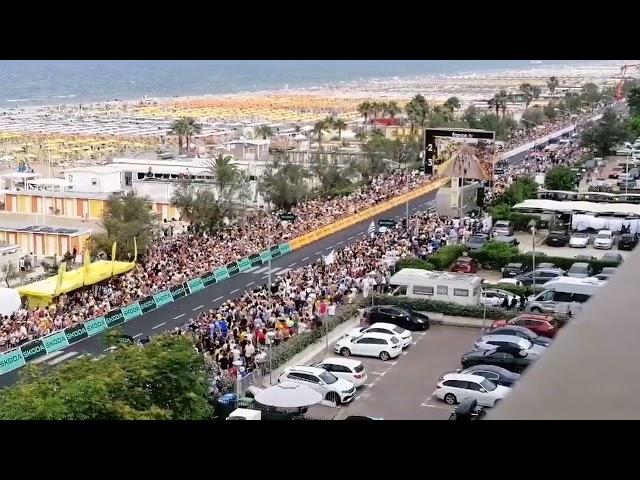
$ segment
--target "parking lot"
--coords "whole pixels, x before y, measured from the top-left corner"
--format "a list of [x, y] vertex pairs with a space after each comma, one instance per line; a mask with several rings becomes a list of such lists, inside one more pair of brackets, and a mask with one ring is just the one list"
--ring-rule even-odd
[[[595, 235], [596, 234], [589, 234], [589, 245], [585, 248], [575, 248], [567, 246], [562, 247], [550, 246], [536, 242], [535, 253], [543, 253], [548, 256], [553, 256], [570, 258], [574, 258], [578, 255], [588, 255], [600, 259], [605, 253], [618, 253], [626, 260], [629, 255], [633, 254], [634, 251], [624, 251], [618, 250], [618, 244], [619, 234], [615, 234], [613, 248], [609, 250], [597, 249], [593, 247], [593, 239]], [[531, 243], [531, 235], [523, 232], [516, 232], [516, 236], [520, 242], [520, 250], [523, 252], [529, 252], [532, 250]], [[545, 262], [542, 259], [538, 259], [537, 262]]]
[[[335, 420], [343, 419], [351, 415], [362, 415], [383, 418], [389, 420], [446, 420], [453, 409], [432, 395], [436, 388], [436, 383], [442, 374], [460, 369], [460, 358], [462, 354], [472, 349], [475, 340], [481, 333], [480, 329], [473, 328], [453, 327], [435, 325], [425, 332], [412, 332], [413, 342], [397, 359], [385, 362], [376, 358], [355, 356], [349, 357], [363, 362], [367, 375], [367, 382], [358, 389], [358, 393], [351, 403], [337, 407], [338, 411]], [[338, 356], [331, 351], [329, 355], [325, 353], [317, 356], [313, 361], [320, 361], [329, 356]]]

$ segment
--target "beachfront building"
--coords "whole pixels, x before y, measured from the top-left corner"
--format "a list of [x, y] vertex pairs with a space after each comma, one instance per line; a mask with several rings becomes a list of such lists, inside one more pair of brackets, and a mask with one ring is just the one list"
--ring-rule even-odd
[[243, 138], [225, 143], [224, 148], [229, 151], [234, 158], [239, 161], [269, 160], [269, 148], [270, 140], [256, 139], [251, 140]]
[[[21, 220], [9, 220], [4, 217], [0, 223], [0, 243], [13, 247], [7, 251], [17, 258], [27, 253], [33, 253], [38, 261], [45, 257], [62, 256], [67, 252], [80, 251], [85, 247], [85, 243], [90, 236], [91, 230], [87, 228], [74, 228], [51, 225], [33, 225], [34, 222]], [[15, 246], [19, 248], [21, 253], [15, 253]]]
[[392, 140], [400, 139], [404, 141], [410, 138], [412, 138], [420, 140], [424, 138], [424, 131], [426, 127], [415, 125], [412, 132], [411, 125], [400, 126], [402, 125], [389, 125], [384, 128], [384, 133], [386, 138]]

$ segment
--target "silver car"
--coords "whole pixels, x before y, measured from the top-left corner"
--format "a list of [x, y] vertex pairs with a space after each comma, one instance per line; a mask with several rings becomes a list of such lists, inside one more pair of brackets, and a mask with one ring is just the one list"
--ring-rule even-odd
[[509, 237], [514, 235], [514, 224], [510, 221], [503, 220], [499, 220], [495, 222], [492, 231], [494, 236], [500, 236]]
[[524, 351], [531, 354], [537, 355], [541, 355], [546, 351], [546, 347], [534, 344], [528, 339], [512, 335], [494, 335], [488, 334], [477, 339], [474, 345], [474, 350], [491, 350], [497, 348], [514, 351]]

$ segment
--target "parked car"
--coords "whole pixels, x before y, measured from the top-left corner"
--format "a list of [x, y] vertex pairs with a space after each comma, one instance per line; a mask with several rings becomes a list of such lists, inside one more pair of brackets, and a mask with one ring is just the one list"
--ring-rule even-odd
[[597, 260], [595, 256], [583, 254], [580, 254], [573, 257], [577, 260], [585, 261], [588, 262], [592, 261]]
[[437, 382], [435, 396], [450, 405], [458, 403], [469, 398], [477, 400], [479, 405], [490, 407], [494, 407], [498, 401], [502, 399], [510, 392], [510, 388], [500, 385], [496, 385], [482, 376], [456, 373], [451, 373], [445, 375]]
[[482, 249], [485, 244], [488, 240], [488, 236], [483, 234], [481, 235], [474, 235], [466, 242], [465, 246], [467, 250], [472, 251], [478, 251]]
[[542, 262], [537, 264], [537, 268], [542, 269], [553, 269], [557, 268], [554, 263], [548, 262]]
[[394, 324], [381, 322], [377, 322], [369, 326], [365, 326], [357, 327], [349, 332], [344, 336], [356, 337], [366, 333], [382, 333], [390, 335], [394, 335], [402, 341], [402, 348], [405, 348], [412, 344], [412, 336], [410, 331]]
[[382, 322], [394, 324], [411, 331], [418, 331], [427, 330], [430, 326], [430, 322], [428, 316], [412, 310], [404, 308], [400, 308], [392, 305], [381, 305], [379, 306], [367, 307], [364, 312], [363, 322], [362, 326], [368, 326], [378, 322]]
[[544, 257], [547, 256], [546, 253], [539, 251], [537, 252], [529, 251], [524, 254], [528, 256], [533, 256], [535, 252], [535, 254], [536, 258], [540, 257]]
[[514, 233], [514, 224], [510, 221], [502, 220], [498, 220], [493, 224], [492, 232], [493, 236], [512, 236]]
[[595, 236], [593, 244], [594, 248], [601, 249], [599, 248], [606, 249], [612, 249], [614, 241], [613, 234], [612, 230], [600, 230]]
[[402, 344], [398, 337], [391, 335], [379, 333], [369, 333], [356, 337], [344, 337], [338, 340], [334, 347], [334, 351], [345, 357], [352, 355], [356, 355], [377, 357], [384, 361], [398, 357], [402, 350]]
[[302, 366], [287, 367], [278, 379], [278, 382], [292, 382], [306, 386], [322, 394], [325, 399], [337, 403], [337, 404], [350, 402], [355, 397], [356, 389], [353, 383], [347, 380], [339, 378], [327, 371], [321, 368]]
[[569, 242], [569, 246], [575, 248], [586, 248], [589, 243], [589, 235], [584, 232], [575, 232], [571, 234]]
[[504, 352], [500, 352], [496, 350], [473, 350], [462, 355], [461, 360], [462, 367], [466, 369], [475, 365], [486, 364], [498, 366], [506, 369], [515, 373], [520, 373], [539, 357], [535, 355], [529, 356], [524, 350], [521, 355], [515, 355], [511, 353]]
[[542, 336], [537, 334], [528, 328], [515, 325], [507, 325], [507, 326], [495, 328], [490, 331], [490, 335], [508, 335], [521, 337], [530, 341], [534, 344], [546, 347], [550, 346], [554, 342], [551, 338]]
[[529, 269], [528, 265], [521, 263], [509, 263], [504, 267], [502, 269], [502, 274], [503, 278], [512, 278], [516, 276], [527, 272]]
[[521, 287], [525, 285], [521, 282], [522, 281], [515, 279], [517, 278], [502, 278], [496, 283], [496, 287], [505, 286], [514, 286]]
[[518, 246], [520, 242], [519, 241], [515, 236], [497, 236], [493, 238], [493, 241], [501, 243], [505, 243], [511, 246]]
[[491, 330], [501, 327], [509, 326], [513, 325], [525, 327], [539, 335], [551, 338], [555, 337], [558, 330], [558, 324], [553, 316], [536, 314], [522, 314], [507, 321], [505, 320], [496, 320], [492, 323]]
[[493, 365], [485, 365], [479, 364], [459, 371], [459, 373], [466, 374], [480, 375], [494, 383], [494, 384], [509, 387], [513, 386], [520, 378], [520, 374], [514, 373], [504, 368]]
[[501, 306], [505, 298], [506, 298], [509, 303], [510, 304], [514, 296], [511, 292], [504, 290], [496, 288], [490, 288], [482, 290], [480, 298], [480, 303], [484, 305], [491, 306]]
[[610, 179], [618, 179], [619, 176], [624, 173], [626, 168], [623, 166], [613, 166], [608, 175], [609, 180]]
[[565, 246], [570, 241], [570, 237], [568, 233], [564, 231], [551, 231], [548, 235], [546, 239], [545, 243], [550, 246]]
[[462, 256], [457, 259], [451, 269], [452, 272], [463, 273], [467, 273], [474, 274], [478, 272], [479, 266], [477, 260], [471, 257]]
[[590, 264], [585, 262], [574, 262], [566, 274], [567, 276], [577, 278], [586, 278], [592, 276], [593, 272], [592, 273], [592, 268]]
[[322, 361], [309, 365], [312, 367], [324, 369], [339, 378], [349, 381], [354, 384], [356, 388], [361, 386], [366, 382], [367, 374], [364, 366], [361, 361], [346, 358], [336, 357], [328, 357]]
[[529, 272], [516, 276], [516, 279], [521, 281], [524, 285], [529, 286], [534, 283], [534, 277], [536, 285], [541, 285], [554, 278], [561, 276], [563, 276], [565, 272], [561, 269], [556, 268], [552, 269], [545, 269], [537, 268], [536, 270]]
[[618, 243], [618, 250], [633, 250], [638, 243], [638, 237], [634, 234], [624, 234], [620, 236]]
[[532, 342], [525, 338], [517, 336], [494, 334], [493, 332], [477, 339], [474, 344], [474, 350], [492, 350], [496, 348], [500, 351], [518, 354], [519, 351], [523, 350], [529, 353], [539, 355], [544, 354], [546, 350], [545, 346], [533, 344]]
[[600, 260], [604, 262], [614, 262], [620, 264], [624, 262], [622, 255], [618, 253], [605, 253]]

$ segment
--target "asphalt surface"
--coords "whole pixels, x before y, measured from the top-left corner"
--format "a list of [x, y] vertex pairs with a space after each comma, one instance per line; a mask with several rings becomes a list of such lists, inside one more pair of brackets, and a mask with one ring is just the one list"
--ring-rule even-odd
[[[336, 407], [338, 411], [334, 418], [338, 420], [354, 415], [381, 417], [387, 420], [447, 420], [453, 409], [433, 395], [439, 376], [460, 369], [460, 358], [462, 354], [472, 349], [474, 342], [481, 333], [481, 329], [435, 325], [425, 332], [412, 332], [413, 344], [406, 348], [400, 356], [393, 360], [384, 362], [378, 358], [354, 356], [348, 358], [360, 360], [364, 365], [368, 380], [360, 387], [354, 400], [348, 404]], [[327, 357], [338, 356], [332, 350], [329, 354], [323, 353], [314, 358], [310, 363], [320, 361]]]
[[[251, 271], [237, 275], [194, 294], [181, 298], [174, 302], [119, 326], [125, 334], [138, 338], [147, 335], [155, 335], [182, 325], [200, 312], [220, 305], [224, 300], [242, 295], [245, 289], [249, 290], [267, 282], [267, 264]], [[321, 255], [327, 255], [333, 249], [338, 249], [347, 244], [354, 243], [365, 234], [372, 219], [368, 219], [350, 227], [276, 259], [272, 261], [272, 281], [280, 273], [285, 273], [287, 269], [303, 266], [315, 262]], [[97, 355], [104, 353], [104, 332], [72, 345], [67, 348], [39, 358], [35, 361], [46, 368], [86, 354]], [[432, 191], [409, 202], [410, 213], [428, 208], [435, 197], [436, 191]], [[377, 215], [373, 220], [392, 218], [399, 222], [406, 216], [406, 206], [402, 205]], [[9, 386], [16, 382], [22, 369], [18, 369], [0, 376], [0, 387]]]

